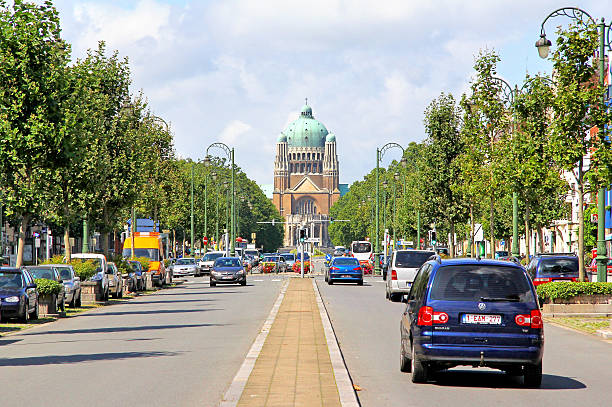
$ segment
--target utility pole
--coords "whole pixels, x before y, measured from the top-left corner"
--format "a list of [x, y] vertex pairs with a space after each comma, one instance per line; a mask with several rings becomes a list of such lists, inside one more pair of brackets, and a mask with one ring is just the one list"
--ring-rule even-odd
[[195, 258], [194, 247], [194, 165], [192, 162], [191, 169], [191, 191], [190, 196], [191, 210], [191, 214], [190, 221], [191, 219], [190, 230], [190, 247], [191, 255]]

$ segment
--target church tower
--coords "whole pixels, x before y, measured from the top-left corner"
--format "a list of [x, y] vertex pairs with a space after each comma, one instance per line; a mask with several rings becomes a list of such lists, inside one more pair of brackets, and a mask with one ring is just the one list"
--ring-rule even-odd
[[329, 208], [340, 198], [339, 183], [339, 166], [336, 147], [336, 137], [319, 121], [315, 119], [311, 107], [306, 104], [302, 109], [299, 117], [283, 130], [277, 140], [276, 155], [274, 169], [274, 181], [273, 202], [285, 220], [285, 246], [294, 246], [297, 241], [297, 230], [303, 226], [311, 229], [310, 237], [318, 240], [318, 246], [327, 246], [331, 244], [327, 231], [329, 223]]

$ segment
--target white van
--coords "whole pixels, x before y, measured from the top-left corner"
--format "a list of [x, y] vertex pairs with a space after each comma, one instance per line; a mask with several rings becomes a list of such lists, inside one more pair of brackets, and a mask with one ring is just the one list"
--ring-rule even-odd
[[431, 256], [435, 255], [435, 251], [417, 250], [408, 249], [410, 250], [398, 250], [393, 253], [391, 260], [389, 269], [387, 273], [386, 286], [386, 298], [392, 301], [400, 301], [402, 294], [408, 294], [418, 270]]

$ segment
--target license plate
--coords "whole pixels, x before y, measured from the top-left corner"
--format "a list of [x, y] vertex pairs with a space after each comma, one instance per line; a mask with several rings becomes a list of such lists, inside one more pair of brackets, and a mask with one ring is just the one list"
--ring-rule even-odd
[[351, 278], [351, 276], [349, 275], [342, 275], [342, 278]]
[[222, 279], [233, 279], [233, 276], [223, 276]]
[[502, 321], [501, 315], [472, 314], [464, 314], [462, 317], [462, 322], [466, 324], [479, 324], [496, 325], [500, 325]]

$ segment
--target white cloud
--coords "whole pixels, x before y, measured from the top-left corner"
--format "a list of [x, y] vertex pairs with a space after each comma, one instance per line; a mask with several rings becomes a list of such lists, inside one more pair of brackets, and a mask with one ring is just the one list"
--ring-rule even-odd
[[246, 141], [249, 131], [253, 128], [250, 125], [239, 120], [234, 120], [225, 127], [221, 133], [219, 137], [220, 141], [232, 145], [238, 143], [238, 142], [242, 144]]

